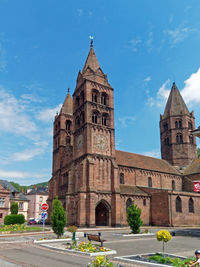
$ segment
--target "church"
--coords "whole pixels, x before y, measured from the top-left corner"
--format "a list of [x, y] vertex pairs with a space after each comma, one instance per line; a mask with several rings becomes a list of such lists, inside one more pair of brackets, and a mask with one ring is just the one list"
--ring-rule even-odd
[[197, 157], [196, 141], [192, 133], [195, 128], [195, 122], [194, 113], [189, 111], [175, 83], [173, 83], [171, 90], [163, 115], [160, 115], [160, 131], [161, 153], [162, 159], [121, 151], [115, 149], [115, 138], [113, 88], [109, 83], [107, 76], [101, 69], [93, 47], [93, 41], [91, 39], [90, 50], [83, 69], [78, 74], [76, 86], [72, 98], [69, 90], [60, 111], [55, 117], [53, 133], [53, 156], [52, 177], [49, 182], [49, 213], [51, 212], [53, 199], [57, 196], [66, 211], [68, 225], [76, 225], [80, 227], [111, 226], [127, 226], [126, 211], [133, 201], [142, 211], [141, 216], [144, 225], [170, 226], [189, 225], [199, 225], [200, 217], [200, 194], [193, 192], [193, 181], [200, 180], [200, 161]]

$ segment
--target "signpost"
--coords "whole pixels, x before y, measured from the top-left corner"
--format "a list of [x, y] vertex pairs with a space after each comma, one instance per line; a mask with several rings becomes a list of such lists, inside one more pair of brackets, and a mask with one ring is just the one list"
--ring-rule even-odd
[[43, 238], [44, 240], [44, 236], [45, 226], [44, 228], [45, 224], [45, 220], [47, 219], [47, 212], [46, 212], [48, 209], [48, 204], [46, 203], [44, 203], [41, 205], [41, 209], [45, 212], [42, 212], [41, 217], [41, 218], [43, 221]]
[[194, 192], [200, 192], [200, 181], [193, 181], [193, 188]]

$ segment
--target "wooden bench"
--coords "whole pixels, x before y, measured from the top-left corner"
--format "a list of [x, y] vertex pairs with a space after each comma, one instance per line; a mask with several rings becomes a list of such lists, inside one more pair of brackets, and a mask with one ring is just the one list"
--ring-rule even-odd
[[103, 242], [107, 241], [103, 239], [100, 239], [102, 238], [98, 235], [90, 234], [87, 234], [88, 239], [89, 241], [93, 241], [100, 242], [101, 243], [101, 247], [103, 247]]

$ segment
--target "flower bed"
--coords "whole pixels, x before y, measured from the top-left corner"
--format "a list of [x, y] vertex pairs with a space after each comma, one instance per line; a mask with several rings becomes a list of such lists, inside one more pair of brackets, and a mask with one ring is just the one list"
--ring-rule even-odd
[[89, 242], [80, 242], [77, 246], [76, 242], [73, 244], [67, 244], [67, 251], [84, 254], [92, 256], [103, 255], [109, 255], [116, 254], [116, 251], [108, 248], [102, 247], [100, 245], [96, 245], [92, 244], [89, 240]]
[[[40, 231], [44, 230], [40, 227], [33, 226], [27, 227], [23, 224], [15, 224], [13, 225], [4, 225], [0, 226], [0, 234], [6, 234], [15, 233], [30, 232]], [[45, 231], [49, 231], [51, 229], [45, 229]]]
[[180, 256], [169, 254], [165, 254], [163, 258], [163, 256], [162, 253], [150, 253], [152, 254], [134, 255], [124, 256], [120, 257], [116, 257], [116, 259], [132, 263], [143, 264], [147, 265], [148, 266], [164, 266], [162, 267], [166, 266], [187, 267], [188, 265], [186, 264], [188, 264], [195, 260], [194, 258], [187, 258]]

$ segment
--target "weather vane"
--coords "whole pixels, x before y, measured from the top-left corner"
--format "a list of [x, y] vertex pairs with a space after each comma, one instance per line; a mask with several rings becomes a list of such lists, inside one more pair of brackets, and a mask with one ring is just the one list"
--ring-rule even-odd
[[93, 41], [94, 37], [90, 35], [89, 37], [91, 41], [90, 46], [91, 47], [93, 47]]

